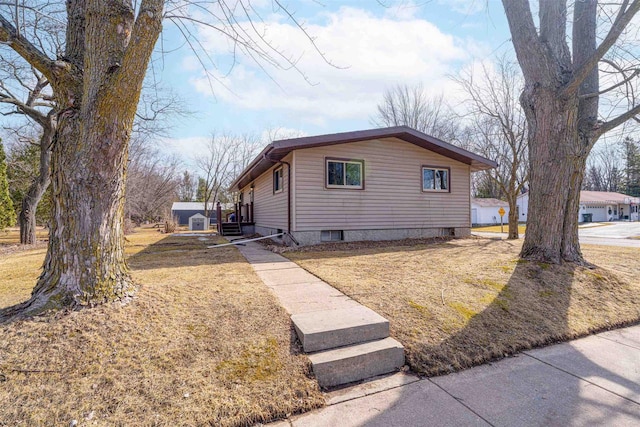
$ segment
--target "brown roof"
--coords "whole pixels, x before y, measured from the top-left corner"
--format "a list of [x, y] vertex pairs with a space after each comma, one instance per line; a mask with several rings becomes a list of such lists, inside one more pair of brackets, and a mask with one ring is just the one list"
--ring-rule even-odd
[[638, 203], [638, 198], [634, 198], [630, 196], [621, 193], [613, 192], [591, 191], [580, 191], [580, 203], [616, 203], [625, 204], [629, 203], [630, 199], [634, 203]]
[[472, 171], [486, 170], [496, 167], [497, 163], [478, 155], [406, 126], [381, 128], [290, 139], [274, 141], [263, 150], [232, 183], [230, 188], [241, 189], [259, 176], [295, 149], [309, 148], [384, 138], [397, 138], [469, 165]]
[[492, 198], [472, 198], [471, 200], [471, 204], [476, 205], [480, 207], [507, 207], [510, 205], [506, 202], [498, 199]]

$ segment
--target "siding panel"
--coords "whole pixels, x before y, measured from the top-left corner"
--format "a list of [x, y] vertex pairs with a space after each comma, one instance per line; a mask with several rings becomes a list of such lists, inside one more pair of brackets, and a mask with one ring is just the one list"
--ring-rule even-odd
[[[310, 231], [324, 229], [340, 229], [344, 230], [410, 228], [455, 227], [470, 227], [470, 169], [467, 165], [394, 138], [384, 139], [297, 150], [295, 160], [295, 231]], [[346, 158], [364, 160], [365, 190], [325, 189], [325, 157]], [[421, 165], [450, 167], [450, 193], [423, 193], [421, 186]]]
[[[253, 182], [254, 186], [254, 220], [256, 226], [261, 227], [287, 230], [287, 196], [289, 168], [286, 164], [281, 166], [283, 167], [283, 191], [273, 195], [273, 172], [279, 165], [273, 167], [259, 177]], [[247, 203], [249, 199], [248, 193], [251, 183], [248, 186], [242, 189], [244, 199]], [[291, 154], [283, 159], [291, 164]]]

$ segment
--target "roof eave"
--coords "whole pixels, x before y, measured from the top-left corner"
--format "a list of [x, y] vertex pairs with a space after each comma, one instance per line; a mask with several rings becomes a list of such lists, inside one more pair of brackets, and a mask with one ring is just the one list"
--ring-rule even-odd
[[348, 132], [317, 136], [305, 137], [274, 141], [265, 148], [230, 185], [230, 189], [240, 190], [267, 170], [291, 152], [297, 149], [310, 148], [385, 138], [397, 138], [471, 166], [469, 171], [474, 172], [496, 168], [498, 163], [443, 141], [439, 139], [405, 126], [387, 128]]

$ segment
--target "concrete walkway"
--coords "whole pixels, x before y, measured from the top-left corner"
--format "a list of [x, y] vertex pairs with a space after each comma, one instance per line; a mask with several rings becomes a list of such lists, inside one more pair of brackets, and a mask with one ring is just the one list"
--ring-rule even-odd
[[346, 296], [317, 277], [280, 255], [264, 249], [261, 245], [255, 242], [250, 242], [242, 246], [236, 246], [252, 266], [260, 278], [277, 296], [281, 304], [289, 314], [294, 315], [304, 313], [329, 309], [347, 309], [361, 306], [356, 301]]
[[288, 311], [304, 351], [310, 353], [309, 357], [317, 382], [323, 387], [332, 387], [357, 381], [399, 370], [404, 364], [404, 346], [389, 336], [389, 324], [388, 320], [352, 299], [284, 257], [269, 251], [256, 242], [248, 242], [243, 246], [236, 246], [253, 267], [257, 274], [279, 300], [281, 305]]
[[640, 426], [640, 326], [634, 326], [540, 349], [525, 352], [517, 356], [450, 375], [425, 379], [399, 374], [330, 394], [328, 407], [269, 425], [274, 427], [333, 426], [586, 426], [598, 425], [619, 426]]

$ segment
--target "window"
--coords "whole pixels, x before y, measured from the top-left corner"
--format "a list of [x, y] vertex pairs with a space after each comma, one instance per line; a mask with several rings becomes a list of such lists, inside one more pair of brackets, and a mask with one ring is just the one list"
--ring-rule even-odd
[[350, 160], [328, 159], [326, 161], [326, 188], [338, 188], [363, 189], [363, 169], [364, 161], [360, 160]]
[[343, 231], [341, 230], [322, 230], [321, 233], [321, 241], [340, 241], [344, 240]]
[[278, 167], [280, 168], [276, 168], [273, 172], [273, 194], [283, 191], [283, 167]]
[[422, 167], [422, 191], [430, 191], [449, 192], [449, 168]]

